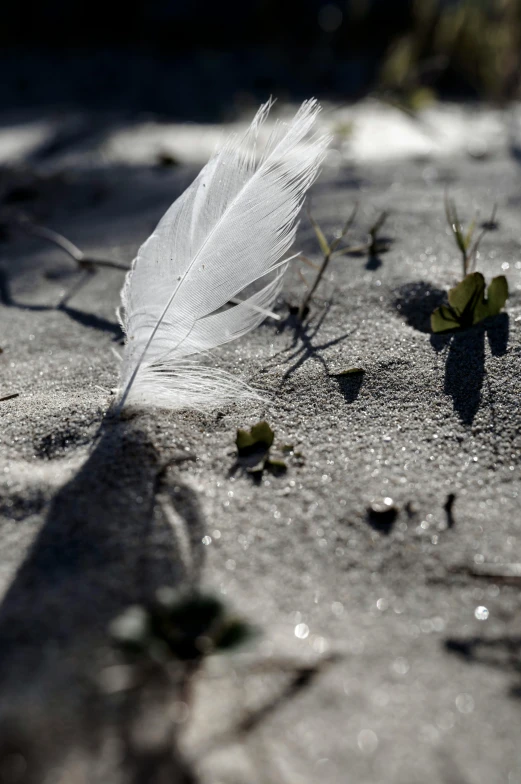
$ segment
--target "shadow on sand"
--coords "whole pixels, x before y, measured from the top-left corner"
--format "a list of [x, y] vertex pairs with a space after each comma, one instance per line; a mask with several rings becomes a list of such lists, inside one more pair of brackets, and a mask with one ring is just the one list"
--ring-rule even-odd
[[[4, 598], [0, 611], [0, 781], [39, 782], [72, 780], [95, 782], [187, 782], [193, 780], [182, 764], [170, 731], [155, 731], [144, 750], [129, 749], [122, 740], [121, 725], [131, 716], [121, 717], [121, 697], [100, 689], [100, 672], [118, 662], [107, 635], [109, 622], [130, 604], [148, 602], [159, 588], [166, 585], [183, 588], [196, 586], [202, 564], [201, 538], [205, 527], [194, 496], [186, 486], [163, 470], [155, 449], [136, 422], [107, 422], [91, 455], [73, 479], [56, 494], [43, 525]], [[149, 707], [156, 725], [166, 703], [176, 697], [162, 685]], [[21, 758], [24, 776], [14, 779], [1, 775]], [[107, 758], [106, 749], [110, 740], [122, 744], [115, 761]], [[79, 778], [48, 777], [62, 767], [76, 772]], [[182, 671], [175, 680], [181, 690]], [[170, 513], [165, 515], [164, 504], [169, 504]]]
[[114, 339], [120, 341], [123, 337], [123, 333], [121, 327], [117, 322], [71, 307], [65, 303], [57, 306], [51, 305], [42, 305], [26, 304], [19, 302], [12, 297], [7, 273], [4, 269], [0, 268], [0, 304], [9, 307], [36, 312], [57, 311], [65, 313], [69, 318], [85, 327], [96, 329], [113, 335]]
[[[483, 384], [486, 376], [485, 359], [485, 335], [488, 339], [490, 350], [493, 356], [501, 356], [506, 352], [509, 334], [509, 317], [505, 312], [490, 320], [464, 331], [446, 335], [431, 335], [431, 344], [438, 352], [448, 347], [445, 370], [444, 392], [452, 398], [454, 408], [462, 423], [468, 425], [472, 424], [481, 403]], [[493, 410], [493, 400], [491, 406]]]
[[[418, 331], [430, 334], [431, 345], [437, 353], [447, 351], [445, 367], [444, 392], [452, 398], [454, 409], [463, 424], [471, 425], [481, 404], [482, 388], [486, 377], [485, 356], [485, 336], [488, 340], [489, 346], [492, 356], [501, 356], [506, 352], [509, 338], [509, 314], [502, 313], [471, 328], [458, 332], [442, 334], [431, 334], [430, 319], [432, 312], [446, 300], [446, 292], [422, 281], [417, 281], [405, 285], [396, 290], [393, 305], [407, 324]], [[494, 407], [489, 388], [490, 406], [494, 418]]]
[[521, 699], [521, 636], [516, 635], [492, 637], [479, 636], [464, 638], [450, 638], [445, 641], [445, 648], [448, 652], [457, 655], [468, 663], [498, 668], [505, 673], [510, 673], [516, 677], [508, 692], [513, 699]]

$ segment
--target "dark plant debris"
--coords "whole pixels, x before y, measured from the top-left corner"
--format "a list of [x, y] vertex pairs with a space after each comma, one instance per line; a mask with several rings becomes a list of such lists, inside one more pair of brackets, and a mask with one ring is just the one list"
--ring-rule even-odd
[[210, 654], [228, 651], [235, 648], [253, 636], [253, 627], [230, 612], [219, 598], [196, 592], [182, 593], [170, 588], [163, 588], [157, 592], [155, 601], [148, 605], [135, 605], [128, 608], [111, 623], [109, 632], [114, 644], [130, 657], [149, 660], [164, 664], [173, 659], [186, 662], [197, 663]]
[[[244, 468], [247, 473], [259, 476], [266, 470], [275, 474], [284, 473], [287, 469], [287, 463], [281, 458], [273, 457], [270, 452], [274, 441], [274, 432], [266, 421], [260, 421], [249, 430], [237, 429], [236, 442], [238, 454], [238, 464]], [[282, 451], [297, 456], [301, 457], [300, 453], [294, 453], [293, 446], [282, 447]]]
[[377, 256], [381, 253], [387, 252], [389, 250], [391, 242], [389, 238], [383, 238], [379, 237], [379, 232], [387, 220], [389, 213], [386, 211], [383, 211], [369, 230], [369, 240], [368, 255], [371, 257]]
[[455, 520], [453, 514], [453, 508], [456, 497], [455, 493], [450, 493], [447, 497], [446, 501], [444, 505], [444, 509], [446, 513], [447, 519], [447, 528], [452, 529], [455, 524]]
[[521, 587], [521, 563], [500, 564], [484, 563], [483, 564], [461, 565], [454, 566], [449, 570], [453, 574], [467, 575], [476, 579], [481, 579], [489, 581], [493, 583], [500, 583], [514, 586]]
[[391, 531], [394, 523], [400, 510], [391, 497], [385, 497], [383, 498], [373, 498], [367, 509], [368, 519], [372, 527], [382, 533], [388, 535]]
[[357, 367], [335, 372], [330, 374], [331, 377], [338, 378], [363, 375], [365, 374], [365, 370], [361, 368], [355, 368]]
[[166, 150], [162, 150], [158, 152], [156, 159], [157, 166], [161, 168], [172, 168], [180, 165], [180, 163], [177, 157], [172, 153]]

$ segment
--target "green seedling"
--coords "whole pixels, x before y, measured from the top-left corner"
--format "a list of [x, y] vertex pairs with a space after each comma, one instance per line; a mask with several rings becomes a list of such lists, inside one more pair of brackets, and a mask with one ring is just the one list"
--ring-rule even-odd
[[109, 631], [114, 644], [129, 656], [139, 660], [143, 659], [165, 664], [172, 660], [184, 661], [194, 664], [211, 654], [232, 650], [252, 637], [255, 631], [248, 623], [230, 613], [221, 600], [213, 596], [199, 593], [180, 593], [174, 589], [164, 588], [158, 591], [154, 602], [149, 605], [135, 605], [128, 608], [112, 622]]
[[456, 244], [462, 256], [462, 261], [463, 277], [475, 271], [478, 250], [485, 235], [495, 225], [495, 221], [497, 209], [497, 204], [494, 205], [490, 219], [482, 224], [480, 232], [474, 240], [474, 237], [477, 225], [477, 216], [473, 219], [468, 227], [465, 231], [459, 219], [457, 209], [454, 201], [445, 193], [445, 209], [446, 217]]
[[270, 451], [274, 441], [274, 432], [267, 422], [261, 421], [252, 427], [249, 431], [241, 429], [237, 429], [236, 443], [239, 461], [244, 465], [248, 473], [259, 475], [265, 470], [275, 473], [281, 473], [287, 471], [287, 465], [284, 460], [271, 456]]
[[446, 192], [445, 199], [445, 212], [456, 244], [462, 257], [463, 280], [448, 292], [448, 305], [439, 306], [431, 315], [431, 328], [433, 333], [444, 333], [468, 328], [492, 316], [499, 314], [509, 296], [508, 283], [504, 275], [495, 277], [489, 285], [485, 295], [485, 281], [483, 275], [475, 270], [479, 246], [486, 233], [496, 227], [497, 204], [494, 205], [490, 218], [482, 224], [480, 233], [474, 238], [477, 225], [476, 216], [465, 231], [459, 219], [455, 203]]
[[448, 305], [442, 305], [434, 311], [431, 317], [431, 328], [434, 333], [450, 332], [468, 328], [482, 321], [486, 318], [499, 314], [505, 304], [508, 297], [508, 284], [506, 278], [502, 275], [494, 278], [489, 285], [485, 296], [485, 280], [482, 274], [474, 271], [448, 292]]
[[[308, 216], [316, 235], [319, 246], [323, 256], [322, 262], [318, 267], [312, 262], [304, 256], [300, 256], [301, 260], [317, 270], [315, 279], [305, 296], [298, 311], [298, 318], [303, 322], [309, 311], [309, 304], [332, 258], [337, 257], [347, 252], [347, 248], [339, 248], [342, 242], [350, 230], [355, 219], [358, 208], [356, 203], [348, 219], [341, 230], [331, 243], [328, 242], [322, 230], [317, 222], [308, 210]], [[308, 285], [307, 281], [304, 277], [304, 282]]]
[[252, 427], [249, 431], [241, 429], [237, 429], [236, 444], [238, 451], [240, 457], [246, 457], [259, 450], [268, 451], [272, 445], [274, 440], [274, 432], [266, 421], [261, 421]]
[[309, 312], [309, 305], [331, 260], [343, 256], [351, 254], [366, 253], [370, 256], [375, 256], [389, 249], [389, 243], [378, 236], [388, 216], [388, 212], [383, 212], [369, 230], [367, 242], [356, 246], [342, 245], [343, 241], [348, 234], [354, 222], [358, 209], [358, 204], [356, 204], [341, 231], [338, 232], [330, 243], [318, 223], [308, 211], [308, 216], [315, 233], [323, 258], [321, 264], [317, 265], [303, 255], [298, 256], [301, 260], [317, 271], [314, 282], [310, 285], [302, 272], [301, 275], [309, 290], [306, 294], [298, 310], [298, 319], [303, 322]]

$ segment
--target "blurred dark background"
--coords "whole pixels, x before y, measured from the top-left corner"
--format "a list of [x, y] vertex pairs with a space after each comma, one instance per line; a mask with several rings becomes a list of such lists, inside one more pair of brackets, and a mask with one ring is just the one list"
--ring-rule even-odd
[[75, 107], [120, 112], [149, 112], [170, 117], [207, 121], [228, 119], [271, 94], [283, 99], [299, 99], [312, 94], [348, 103], [372, 92], [414, 111], [439, 97], [446, 99], [484, 100], [502, 105], [518, 96], [521, 42], [521, 0], [260, 0], [217, 2], [209, 0], [130, 0], [122, 4], [112, 0], [24, 2], [5, 1], [2, 8], [0, 101], [4, 110], [43, 107]]

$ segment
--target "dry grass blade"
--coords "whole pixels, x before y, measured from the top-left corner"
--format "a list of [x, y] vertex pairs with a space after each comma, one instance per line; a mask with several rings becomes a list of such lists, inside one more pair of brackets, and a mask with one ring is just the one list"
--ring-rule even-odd
[[11, 393], [6, 395], [2, 397], [0, 397], [0, 402], [2, 402], [10, 400], [16, 398], [21, 394], [17, 392], [15, 393]]
[[300, 254], [297, 258], [305, 263], [309, 266], [318, 271], [320, 268], [320, 266], [313, 262], [305, 256]]
[[456, 241], [456, 244], [462, 253], [466, 258], [466, 246], [462, 231], [461, 224], [459, 220], [455, 204], [449, 197], [447, 193], [445, 195], [445, 209], [448, 222]]
[[19, 224], [25, 232], [46, 240], [58, 247], [73, 259], [81, 269], [87, 269], [92, 270], [96, 267], [104, 267], [117, 269], [128, 272], [129, 266], [121, 262], [109, 259], [92, 258], [86, 255], [71, 241], [59, 233], [46, 227], [27, 222], [23, 222]]
[[306, 288], [310, 289], [310, 285], [309, 282], [306, 278], [301, 269], [298, 269], [298, 272], [299, 276], [306, 286]]
[[368, 251], [369, 255], [373, 256], [378, 254], [379, 247], [378, 240], [378, 233], [385, 223], [389, 215], [388, 211], [383, 211], [372, 226], [369, 231], [370, 241]]
[[24, 222], [19, 225], [26, 233], [37, 236], [50, 242], [62, 250], [78, 263], [81, 263], [84, 259], [84, 254], [76, 245], [62, 235], [49, 228], [28, 222]]
[[497, 210], [497, 203], [494, 204], [490, 218], [482, 225], [482, 229], [472, 245], [472, 242], [477, 224], [477, 215], [473, 218], [466, 233], [464, 235], [461, 223], [458, 216], [456, 205], [446, 191], [445, 196], [445, 211], [448, 223], [455, 239], [456, 244], [462, 255], [463, 273], [463, 277], [475, 271], [478, 251], [485, 234], [494, 228]]
[[495, 226], [495, 222], [497, 211], [497, 203], [495, 203], [489, 220], [484, 223], [481, 231], [475, 241], [469, 253], [469, 272], [475, 271], [477, 260], [477, 256], [480, 245], [485, 235]]
[[331, 245], [331, 250], [332, 255], [336, 251], [340, 243], [349, 232], [355, 220], [356, 216], [358, 212], [359, 205], [357, 201], [354, 206], [352, 211], [349, 217], [345, 223], [342, 230], [340, 234]]
[[470, 247], [476, 226], [477, 220], [476, 215], [472, 220], [470, 225], [465, 236], [464, 242], [466, 251]]
[[316, 221], [312, 216], [308, 208], [307, 213], [308, 217], [314, 230], [321, 249], [324, 255], [328, 255], [330, 252], [330, 248], [326, 238], [320, 227]]
[[[308, 215], [318, 240], [321, 249], [324, 255], [322, 263], [319, 268], [302, 255], [298, 257], [318, 270], [316, 277], [303, 300], [298, 312], [298, 318], [302, 321], [306, 316], [309, 310], [309, 304], [328, 266], [331, 259], [350, 252], [351, 248], [344, 248], [337, 250], [339, 245], [351, 229], [357, 214], [358, 208], [358, 203], [356, 203], [350, 215], [346, 221], [340, 233], [330, 245], [317, 222], [312, 216], [308, 209]], [[301, 276], [309, 287], [307, 280], [301, 275]]]

